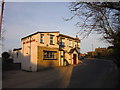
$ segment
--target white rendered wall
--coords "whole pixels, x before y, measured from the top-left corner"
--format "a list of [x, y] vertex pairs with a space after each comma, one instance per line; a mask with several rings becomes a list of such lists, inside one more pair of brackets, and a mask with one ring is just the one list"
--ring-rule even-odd
[[[15, 50], [17, 51], [13, 51], [13, 63], [21, 63], [22, 57], [22, 50]], [[17, 54], [18, 52], [18, 56]]]
[[[37, 70], [37, 42], [39, 41], [37, 40], [37, 36], [39, 34], [33, 35], [34, 36], [28, 37], [22, 40], [22, 53], [23, 53], [23, 59], [22, 59], [22, 64], [21, 65], [22, 65], [22, 68], [23, 70], [28, 70], [28, 71], [36, 71]], [[27, 41], [32, 41], [32, 42], [26, 43], [24, 44], [24, 42], [27, 42]], [[34, 40], [33, 42], [32, 40]]]
[[[59, 33], [39, 33], [38, 36], [38, 45], [41, 46], [47, 46], [53, 48], [59, 48], [59, 45], [57, 43], [57, 36], [59, 36]], [[40, 43], [40, 34], [43, 34], [44, 36], [44, 44]], [[50, 45], [50, 35], [54, 35], [53, 38], [53, 44], [55, 45]]]

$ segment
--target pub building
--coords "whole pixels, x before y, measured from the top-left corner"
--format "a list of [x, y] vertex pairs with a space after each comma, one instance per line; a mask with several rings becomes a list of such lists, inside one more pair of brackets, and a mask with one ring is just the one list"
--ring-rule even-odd
[[64, 66], [72, 64], [78, 64], [80, 52], [80, 40], [76, 35], [76, 38], [62, 34], [59, 33], [59, 31], [55, 31], [53, 32], [37, 32], [22, 38], [21, 40], [22, 46], [22, 48], [16, 49], [13, 50], [14, 54], [14, 63], [21, 63], [21, 68], [22, 70], [33, 71], [39, 71], [39, 70], [51, 67]]

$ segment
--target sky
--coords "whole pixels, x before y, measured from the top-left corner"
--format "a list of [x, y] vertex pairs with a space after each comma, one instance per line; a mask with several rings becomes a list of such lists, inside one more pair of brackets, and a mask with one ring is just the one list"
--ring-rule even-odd
[[[71, 14], [69, 8], [67, 7], [71, 4], [68, 2], [6, 2], [5, 5], [4, 12], [3, 25], [3, 29], [1, 30], [5, 31], [3, 34], [4, 38], [5, 38], [3, 42], [3, 51], [13, 50], [15, 48], [20, 48], [21, 46], [21, 38], [25, 37], [25, 36], [29, 35], [38, 31], [60, 31], [60, 33], [74, 37], [76, 36], [76, 34], [79, 30], [79, 28], [75, 26], [76, 21], [78, 21], [76, 17], [75, 19], [68, 21], [66, 21], [62, 18], [68, 18], [73, 15]], [[88, 38], [81, 40], [81, 49], [81, 53], [86, 53], [84, 52], [92, 51], [92, 43], [94, 49], [98, 47], [108, 47], [109, 45], [108, 43], [104, 42], [99, 39], [102, 36], [95, 34], [93, 34], [88, 37]], [[80, 38], [81, 39], [81, 36], [77, 36]]]

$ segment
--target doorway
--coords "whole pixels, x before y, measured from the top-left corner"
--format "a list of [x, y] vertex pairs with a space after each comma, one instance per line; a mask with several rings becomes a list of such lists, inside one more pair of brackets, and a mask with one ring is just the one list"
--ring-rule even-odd
[[73, 64], [77, 64], [76, 55], [77, 54], [73, 54]]

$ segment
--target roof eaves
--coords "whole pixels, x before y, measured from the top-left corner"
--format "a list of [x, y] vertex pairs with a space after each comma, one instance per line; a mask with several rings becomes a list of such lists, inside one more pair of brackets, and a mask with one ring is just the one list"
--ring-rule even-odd
[[76, 40], [81, 40], [79, 38], [75, 38], [67, 35], [61, 34], [58, 35], [61, 36], [69, 38]]
[[20, 50], [23, 48], [16, 48], [18, 49], [13, 49], [13, 51]]
[[27, 36], [26, 36], [20, 39], [22, 40], [33, 35], [40, 33], [59, 33], [59, 31], [55, 31], [47, 32], [38, 32], [40, 31], [36, 32]]
[[40, 32], [36, 32], [36, 33], [31, 34], [20, 39], [22, 40], [26, 38], [36, 34]]

